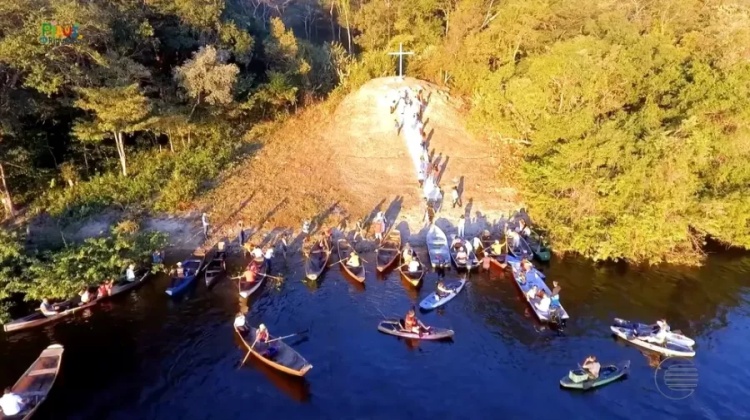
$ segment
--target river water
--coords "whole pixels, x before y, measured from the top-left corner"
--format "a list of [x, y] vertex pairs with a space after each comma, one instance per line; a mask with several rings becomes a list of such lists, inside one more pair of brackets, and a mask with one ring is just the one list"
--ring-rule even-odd
[[[74, 419], [220, 419], [236, 418], [417, 419], [434, 417], [457, 419], [510, 418], [538, 419], [561, 418], [747, 418], [750, 408], [747, 397], [750, 386], [750, 257], [712, 257], [703, 268], [658, 268], [640, 269], [594, 264], [578, 259], [555, 260], [545, 269], [548, 279], [558, 279], [563, 287], [562, 301], [572, 318], [562, 335], [536, 324], [508, 275], [473, 274], [462, 294], [438, 311], [420, 315], [425, 324], [455, 329], [455, 341], [411, 343], [377, 332], [376, 327], [383, 314], [399, 316], [435, 288], [435, 274], [429, 273], [421, 292], [412, 291], [395, 272], [380, 280], [369, 271], [365, 289], [345, 279], [337, 266], [331, 268], [317, 285], [304, 283], [300, 256], [277, 260], [273, 271], [287, 274], [284, 284], [267, 283], [246, 305], [237, 297], [236, 284], [225, 278], [209, 291], [201, 281], [183, 300], [171, 300], [164, 292], [169, 280], [157, 275], [135, 292], [47, 328], [0, 336], [0, 384], [11, 384], [51, 341], [66, 346], [62, 372], [54, 389], [37, 418]], [[612, 338], [607, 327], [614, 316], [648, 322], [664, 316], [677, 329], [696, 339], [698, 382], [694, 395], [672, 394], [654, 377], [659, 360]], [[292, 380], [251, 359], [240, 368], [245, 353], [232, 328], [233, 318], [242, 305], [253, 325], [263, 321], [276, 336], [309, 329], [307, 337], [286, 340], [315, 366], [303, 380]], [[625, 380], [584, 394], [561, 390], [557, 382], [591, 353], [604, 362], [631, 361], [631, 375]], [[364, 254], [364, 259], [373, 263], [375, 256]]]

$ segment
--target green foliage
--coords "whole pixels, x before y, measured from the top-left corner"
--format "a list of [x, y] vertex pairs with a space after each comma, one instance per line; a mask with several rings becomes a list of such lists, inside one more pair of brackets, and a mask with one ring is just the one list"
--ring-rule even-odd
[[634, 261], [695, 262], [706, 234], [732, 245], [750, 248], [750, 169], [749, 116], [750, 110], [750, 65], [746, 60], [750, 38], [750, 8], [743, 5], [708, 5], [701, 1], [577, 2], [460, 0], [448, 2], [366, 1], [353, 13], [357, 44], [364, 50], [357, 63], [348, 65], [345, 82], [354, 87], [369, 77], [395, 73], [393, 64], [384, 67], [380, 57], [400, 41], [418, 54], [408, 60], [408, 73], [445, 85], [471, 98], [470, 125], [478, 134], [494, 140], [526, 144], [516, 181], [523, 191], [533, 218], [548, 231], [557, 251], [575, 251], [596, 259], [626, 259]]
[[26, 265], [28, 260], [23, 250], [23, 246], [21, 240], [16, 233], [4, 229], [0, 231], [0, 300], [5, 299], [9, 296], [8, 291], [8, 286], [16, 282], [23, 281], [24, 274], [23, 269]]

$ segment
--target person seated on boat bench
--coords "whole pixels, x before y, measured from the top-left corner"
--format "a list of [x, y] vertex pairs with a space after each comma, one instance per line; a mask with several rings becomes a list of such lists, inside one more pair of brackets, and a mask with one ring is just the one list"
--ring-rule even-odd
[[152, 255], [152, 263], [155, 264], [160, 264], [164, 261], [163, 260], [162, 256], [160, 252], [161, 251], [155, 250]]
[[421, 321], [417, 319], [414, 309], [410, 309], [407, 313], [403, 321], [403, 329], [410, 332], [419, 334], [423, 331], [428, 331], [430, 327], [426, 327]]
[[254, 259], [258, 260], [262, 260], [264, 256], [263, 253], [263, 252], [260, 247], [255, 246], [252, 251], [251, 253]]
[[536, 286], [532, 286], [526, 293], [526, 298], [530, 301], [537, 298], [536, 297], [538, 292], [538, 287]]
[[101, 282], [97, 290], [97, 298], [100, 298], [109, 296], [109, 290], [107, 287], [107, 281], [103, 281], [105, 282]]
[[456, 261], [457, 263], [462, 265], [467, 264], [468, 260], [468, 255], [465, 248], [461, 247], [458, 251], [456, 255]]
[[420, 267], [419, 262], [415, 260], [411, 260], [408, 265], [408, 271], [411, 273], [415, 273], [419, 271]]
[[360, 267], [360, 259], [356, 251], [352, 250], [352, 251], [348, 259], [346, 264], [351, 267], [355, 268]]
[[543, 291], [540, 299], [539, 302], [535, 303], [535, 306], [537, 310], [543, 313], [547, 313], [550, 309], [551, 301], [550, 297]]
[[437, 285], [437, 289], [438, 295], [444, 296], [444, 295], [452, 293], [455, 291], [449, 288], [445, 285], [444, 281], [440, 280]]
[[664, 320], [657, 320], [656, 327], [654, 331], [651, 335], [645, 337], [647, 341], [658, 344], [663, 344], [666, 340], [667, 335], [669, 331], [669, 327]]
[[58, 310], [57, 309], [54, 305], [50, 304], [48, 299], [44, 298], [39, 308], [41, 313], [45, 316], [52, 316], [58, 314]]
[[246, 324], [246, 319], [244, 314], [240, 313], [239, 312], [235, 319], [234, 324], [238, 331], [243, 335], [248, 331]]
[[256, 280], [257, 275], [258, 271], [258, 267], [257, 264], [250, 264], [243, 274], [243, 275], [245, 282], [250, 283], [254, 283]]
[[130, 282], [134, 281], [136, 278], [135, 272], [135, 268], [134, 264], [130, 264], [127, 269], [126, 272], [126, 279], [129, 283]]
[[88, 287], [84, 287], [79, 294], [80, 298], [80, 303], [81, 305], [86, 304], [92, 301], [91, 295], [89, 292]]
[[17, 415], [23, 411], [26, 401], [18, 395], [12, 392], [11, 387], [6, 387], [3, 395], [0, 399], [0, 408], [4, 417], [9, 417]]
[[583, 361], [582, 367], [589, 375], [590, 379], [594, 380], [598, 378], [600, 373], [601, 365], [597, 360], [595, 356], [589, 356]]
[[462, 246], [462, 241], [458, 238], [454, 238], [451, 245], [455, 250], [459, 250]]

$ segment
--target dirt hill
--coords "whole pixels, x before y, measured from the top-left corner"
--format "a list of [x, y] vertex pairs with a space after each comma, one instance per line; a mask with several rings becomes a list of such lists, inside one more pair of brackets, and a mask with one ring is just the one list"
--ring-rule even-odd
[[490, 156], [490, 148], [486, 141], [476, 139], [466, 130], [459, 103], [451, 99], [447, 93], [434, 85], [414, 79], [390, 77], [372, 80], [342, 100], [331, 116], [324, 105], [314, 106], [291, 119], [264, 141], [260, 150], [243, 164], [225, 173], [217, 186], [198, 203], [199, 208], [208, 211], [221, 234], [235, 236], [237, 221], [242, 220], [248, 230], [278, 233], [281, 227], [300, 231], [303, 220], [313, 220], [313, 228], [336, 226], [352, 228], [357, 220], [367, 220], [380, 210], [385, 211], [390, 221], [395, 220], [403, 234], [413, 234], [422, 230], [424, 207], [413, 166], [404, 141], [397, 133], [394, 116], [390, 114], [390, 101], [394, 92], [407, 86], [424, 88], [429, 102], [423, 117], [432, 155], [438, 159], [442, 171], [440, 185], [447, 192], [456, 184], [463, 190], [464, 208], [451, 209], [449, 196], [438, 214], [438, 224], [450, 234], [460, 214], [465, 214], [468, 220], [467, 233], [481, 229], [488, 223], [494, 223], [519, 207], [515, 191], [501, 182], [494, 182], [501, 161]]

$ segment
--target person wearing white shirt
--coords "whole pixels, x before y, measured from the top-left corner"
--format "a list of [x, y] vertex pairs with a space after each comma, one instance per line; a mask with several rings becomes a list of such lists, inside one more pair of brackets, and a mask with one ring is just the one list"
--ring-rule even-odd
[[551, 300], [547, 294], [543, 292], [542, 293], [542, 297], [540, 301], [535, 305], [537, 310], [543, 313], [547, 313], [549, 310], [551, 302]]
[[254, 258], [259, 260], [264, 258], [263, 252], [260, 247], [255, 247], [251, 253], [253, 257]]
[[412, 273], [419, 271], [419, 264], [416, 260], [412, 260], [409, 264], [408, 270]]
[[134, 281], [136, 276], [135, 277], [135, 273], [134, 268], [136, 267], [132, 264], [130, 264], [127, 269], [126, 272], [126, 280], [130, 282]]
[[535, 298], [538, 290], [537, 286], [533, 286], [526, 292], [526, 296], [528, 300], [531, 300]]
[[461, 215], [458, 221], [457, 226], [458, 230], [457, 235], [462, 238], [464, 237], [465, 221], [465, 216]]
[[24, 406], [24, 400], [18, 395], [12, 392], [10, 387], [6, 387], [3, 395], [0, 399], [0, 409], [2, 409], [2, 414], [6, 417], [14, 416], [18, 414], [23, 410]]
[[208, 233], [209, 223], [207, 213], [203, 212], [201, 218], [202, 225], [203, 227], [203, 231], [205, 239], [208, 239]]

